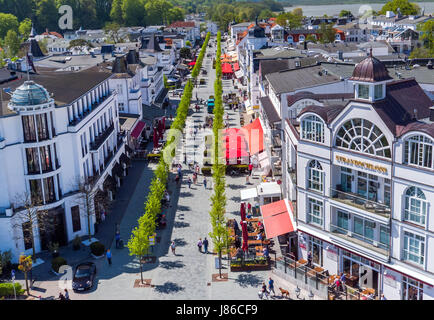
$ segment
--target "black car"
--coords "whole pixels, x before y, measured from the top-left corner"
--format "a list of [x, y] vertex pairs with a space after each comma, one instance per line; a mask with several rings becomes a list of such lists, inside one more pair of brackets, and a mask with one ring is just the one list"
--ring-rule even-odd
[[74, 291], [80, 291], [88, 289], [90, 289], [93, 285], [96, 273], [96, 267], [94, 263], [90, 262], [85, 262], [87, 263], [82, 263], [76, 266], [73, 277], [72, 283], [72, 287]]

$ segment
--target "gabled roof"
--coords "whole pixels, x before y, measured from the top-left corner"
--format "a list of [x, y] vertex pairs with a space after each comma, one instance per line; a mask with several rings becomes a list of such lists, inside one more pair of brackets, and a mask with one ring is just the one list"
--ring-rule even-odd
[[345, 107], [346, 106], [340, 105], [320, 106], [314, 105], [310, 105], [312, 106], [308, 106], [301, 111], [298, 116], [299, 117], [303, 114], [310, 112], [316, 113], [318, 115], [328, 124], [332, 122], [339, 114]]
[[194, 28], [195, 26], [195, 22], [193, 21], [176, 21], [169, 25], [168, 28]]
[[156, 38], [155, 34], [153, 34], [149, 37], [142, 37], [141, 40], [141, 45], [140, 50], [144, 50], [150, 52], [160, 52], [164, 51], [160, 48], [159, 43]]

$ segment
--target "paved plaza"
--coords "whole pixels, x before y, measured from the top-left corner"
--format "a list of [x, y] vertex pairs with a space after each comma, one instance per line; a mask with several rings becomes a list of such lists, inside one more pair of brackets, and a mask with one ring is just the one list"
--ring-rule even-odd
[[[166, 214], [168, 227], [156, 233], [160, 241], [153, 248], [151, 255], [156, 257], [155, 263], [143, 264], [143, 278], [151, 280], [151, 286], [138, 288], [133, 287], [135, 280], [140, 279], [139, 263], [134, 256], [130, 256], [127, 248], [116, 249], [113, 239], [116, 222], [120, 224], [121, 236], [126, 244], [133, 228], [137, 225], [137, 220], [143, 213], [144, 204], [156, 164], [147, 164], [141, 161], [133, 161], [133, 165], [112, 207], [107, 219], [96, 235], [107, 247], [111, 247], [113, 264], [109, 266], [105, 258], [96, 260], [88, 256], [88, 247], [76, 253], [69, 249], [62, 249], [61, 255], [67, 258], [69, 264], [73, 266], [82, 261], [93, 261], [97, 267], [97, 283], [89, 292], [75, 293], [70, 290], [71, 299], [142, 299], [146, 300], [163, 299], [187, 299], [216, 300], [259, 299], [257, 294], [263, 281], [267, 281], [271, 271], [245, 272], [230, 272], [226, 258], [223, 261], [223, 273], [228, 273], [228, 281], [212, 282], [212, 275], [218, 273], [215, 264], [216, 255], [212, 254], [213, 245], [207, 234], [212, 230], [209, 215], [212, 187], [212, 178], [208, 177], [207, 189], [203, 184], [203, 175], [199, 175], [197, 184], [189, 188], [187, 180], [192, 174], [187, 165], [183, 164], [183, 180], [178, 187], [174, 181], [174, 174], [170, 175], [169, 188], [171, 202]], [[198, 112], [190, 112], [186, 125], [184, 146], [177, 151], [177, 160], [181, 162], [186, 153], [188, 161], [192, 160], [202, 164], [204, 145], [204, 134], [212, 134], [211, 130], [201, 128], [207, 114], [206, 106]], [[59, 294], [59, 277], [50, 273], [49, 262], [34, 269], [36, 280], [32, 292], [33, 296], [51, 299]], [[240, 190], [259, 183], [258, 179], [252, 179], [250, 186], [245, 186], [245, 176], [235, 177], [226, 176], [227, 218], [240, 220]], [[212, 59], [205, 56], [203, 66], [207, 71], [206, 84], [195, 88], [193, 93], [192, 107], [195, 103], [196, 93], [199, 99], [205, 99], [214, 94], [215, 71], [212, 67]], [[240, 111], [225, 110], [229, 115], [230, 127], [240, 127]], [[209, 238], [211, 252], [207, 254], [198, 251], [197, 243], [199, 238]], [[232, 81], [223, 81], [224, 94], [238, 91], [233, 88]], [[176, 244], [176, 256], [168, 248], [173, 240]], [[215, 46], [207, 49], [207, 53], [215, 53]]]

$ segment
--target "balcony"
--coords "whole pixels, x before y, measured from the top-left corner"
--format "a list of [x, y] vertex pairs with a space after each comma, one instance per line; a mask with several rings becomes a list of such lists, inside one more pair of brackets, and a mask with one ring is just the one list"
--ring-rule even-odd
[[385, 256], [389, 256], [390, 246], [374, 240], [363, 236], [347, 229], [335, 225], [330, 223], [330, 232], [334, 235], [346, 240], [352, 242], [365, 248], [369, 249]]
[[103, 133], [96, 137], [96, 139], [92, 142], [90, 144], [90, 149], [91, 151], [95, 151], [99, 149], [101, 146], [112, 133], [113, 133], [114, 129], [114, 123], [112, 123]]
[[336, 189], [330, 188], [330, 194], [331, 198], [342, 203], [376, 214], [386, 218], [390, 218], [391, 212], [390, 206], [383, 203], [378, 202], [364, 198], [357, 194], [341, 191]]
[[90, 106], [87, 109], [83, 110], [83, 113], [79, 115], [73, 119], [69, 121], [69, 126], [75, 126], [81, 122], [83, 120], [91, 113], [96, 109], [98, 109], [106, 100], [112, 96], [113, 91], [112, 91], [107, 94], [101, 97]]

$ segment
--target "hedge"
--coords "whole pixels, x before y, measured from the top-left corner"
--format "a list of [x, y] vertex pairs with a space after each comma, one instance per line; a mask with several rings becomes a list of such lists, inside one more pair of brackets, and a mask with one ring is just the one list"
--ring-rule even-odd
[[207, 47], [210, 37], [210, 32], [208, 32], [206, 36], [205, 40], [202, 46], [201, 50], [197, 59], [196, 62], [195, 66], [194, 66], [191, 74], [193, 78], [196, 78], [199, 74], [199, 72], [201, 68], [203, 60]]
[[52, 269], [56, 272], [58, 272], [60, 267], [63, 265], [67, 265], [67, 260], [62, 257], [55, 257], [57, 258], [53, 258], [51, 263]]
[[[0, 297], [5, 297], [14, 296], [14, 287], [12, 283], [0, 283]], [[15, 290], [17, 295], [20, 295], [24, 293], [26, 291], [22, 288], [21, 284], [16, 282], [15, 285]]]

